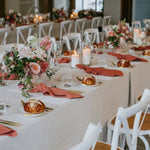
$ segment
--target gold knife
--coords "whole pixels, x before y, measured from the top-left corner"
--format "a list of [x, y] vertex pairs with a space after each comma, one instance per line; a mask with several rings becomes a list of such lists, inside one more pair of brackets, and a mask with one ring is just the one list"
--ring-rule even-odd
[[0, 123], [9, 125], [19, 127], [23, 125], [19, 123], [6, 120], [4, 120], [0, 119]]

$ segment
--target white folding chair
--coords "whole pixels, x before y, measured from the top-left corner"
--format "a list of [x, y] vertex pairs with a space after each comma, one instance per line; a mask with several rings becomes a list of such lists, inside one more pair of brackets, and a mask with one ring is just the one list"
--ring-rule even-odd
[[60, 24], [60, 37], [59, 41], [55, 41], [58, 43], [59, 43], [60, 47], [62, 47], [62, 45], [63, 35], [67, 33], [70, 33], [73, 22], [73, 20], [69, 20], [65, 21], [62, 21]]
[[64, 33], [63, 39], [67, 46], [67, 49], [70, 50], [71, 50], [72, 45], [73, 43], [73, 47], [72, 50], [77, 50], [78, 44], [81, 51], [81, 37], [80, 33], [66, 33], [65, 35]]
[[150, 26], [150, 19], [143, 19], [143, 22], [146, 28], [149, 28]]
[[75, 33], [78, 33], [76, 32], [80, 33], [82, 38], [83, 38], [83, 34], [85, 26], [85, 23], [87, 19], [85, 18], [81, 18], [83, 19], [79, 19], [75, 20]]
[[[21, 43], [20, 42], [20, 36], [24, 44], [25, 42], [26, 44], [26, 40], [24, 35], [26, 32], [28, 33], [26, 37], [30, 36], [32, 32], [34, 25], [24, 25], [26, 26], [22, 26], [16, 27], [17, 33], [17, 44]], [[23, 33], [24, 31], [25, 33]]]
[[111, 24], [111, 22], [112, 16], [104, 16], [103, 19], [103, 25], [102, 26], [104, 30], [105, 26], [107, 26]]
[[102, 26], [102, 18], [100, 17], [93, 17], [92, 19], [91, 28], [99, 28], [97, 27]]
[[[142, 97], [140, 102], [130, 107], [125, 109], [121, 108], [118, 109], [118, 112], [117, 117], [111, 119], [112, 120], [109, 120], [107, 125], [108, 127], [107, 142], [110, 143], [112, 143], [112, 147], [111, 150], [116, 150], [117, 144], [118, 138], [119, 140], [119, 135], [123, 135], [122, 138], [121, 148], [122, 147], [124, 147], [125, 142], [125, 138], [126, 136], [126, 141], [129, 148], [129, 150], [136, 150], [137, 146], [137, 140], [138, 136], [144, 143], [145, 147], [146, 150], [149, 150], [149, 145], [147, 141], [143, 135], [149, 135], [150, 133], [150, 121], [147, 120], [150, 120], [150, 115], [148, 114], [147, 113], [148, 107], [150, 104], [150, 90], [146, 89], [145, 89]], [[113, 139], [112, 136], [112, 131], [114, 131], [113, 134]], [[143, 129], [147, 126], [145, 125], [148, 125], [146, 129]], [[112, 138], [112, 142], [111, 142], [111, 138]], [[115, 125], [114, 126], [114, 121], [115, 123]], [[144, 111], [143, 113], [141, 112]], [[116, 121], [115, 120], [115, 118], [116, 118]], [[120, 125], [122, 124], [123, 126]], [[146, 123], [145, 121], [146, 119]]]
[[87, 42], [96, 43], [94, 42], [99, 43], [100, 41], [99, 37], [99, 33], [98, 29], [90, 28], [88, 30], [87, 28], [84, 32], [84, 34], [86, 42]]
[[139, 21], [132, 21], [132, 28], [137, 27], [137, 28], [141, 28], [141, 22]]
[[3, 37], [3, 42], [2, 40], [1, 44], [4, 45], [7, 43], [7, 38], [10, 31], [10, 29], [8, 28], [0, 28], [0, 33]]
[[[102, 129], [102, 127], [99, 122], [97, 125], [95, 125], [91, 123], [90, 123], [83, 138], [82, 142], [81, 142], [78, 144], [70, 148], [69, 150], [88, 150], [93, 147], [94, 147], [98, 139], [100, 133]], [[94, 150], [93, 148], [92, 150]]]
[[[50, 22], [48, 23], [43, 23], [39, 24], [39, 38], [43, 37], [48, 36], [50, 39], [51, 35], [51, 32], [54, 25], [54, 22]], [[48, 33], [47, 35], [45, 31], [47, 28], [48, 29]], [[42, 35], [43, 33], [43, 36]], [[45, 30], [44, 30], [44, 29], [45, 29]]]

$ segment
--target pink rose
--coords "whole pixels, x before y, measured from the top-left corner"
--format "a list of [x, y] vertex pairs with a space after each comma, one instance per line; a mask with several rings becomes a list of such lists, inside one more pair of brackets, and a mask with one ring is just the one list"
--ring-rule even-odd
[[35, 74], [39, 74], [41, 70], [41, 66], [39, 64], [32, 62], [31, 64], [30, 62], [30, 67], [33, 73]]

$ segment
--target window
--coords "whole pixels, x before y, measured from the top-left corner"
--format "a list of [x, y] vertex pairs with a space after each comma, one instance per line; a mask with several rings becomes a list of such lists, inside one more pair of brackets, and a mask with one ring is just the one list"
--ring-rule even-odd
[[103, 10], [103, 0], [76, 0], [76, 9], [79, 10], [83, 10], [84, 8], [84, 10], [88, 9], [92, 9], [98, 11], [98, 12], [102, 12]]

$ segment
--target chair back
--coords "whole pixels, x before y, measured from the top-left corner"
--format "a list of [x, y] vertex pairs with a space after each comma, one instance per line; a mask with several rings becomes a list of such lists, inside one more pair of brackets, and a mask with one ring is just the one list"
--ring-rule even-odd
[[146, 28], [149, 28], [150, 26], [150, 19], [143, 19], [143, 22]]
[[10, 31], [10, 29], [8, 28], [0, 28], [0, 34], [2, 34], [3, 38], [2, 42], [0, 43], [3, 45], [5, 45], [7, 42], [7, 38]]
[[27, 37], [31, 35], [34, 25], [26, 25], [22, 26], [16, 27], [17, 33], [17, 44], [21, 43], [20, 42], [20, 36], [24, 44], [25, 42], [26, 44], [26, 40], [23, 33], [21, 32], [26, 32], [27, 30], [28, 35], [27, 33]]
[[70, 33], [73, 22], [72, 20], [68, 20], [66, 21], [62, 21], [60, 25], [60, 46], [61, 44], [62, 38], [64, 34], [69, 33]]
[[84, 32], [84, 34], [86, 42], [87, 42], [96, 43], [94, 42], [99, 43], [100, 41], [99, 37], [99, 33], [98, 29], [90, 28], [88, 30], [87, 28]]
[[111, 23], [112, 16], [104, 16], [103, 19], [103, 26], [102, 26], [104, 30], [104, 27], [110, 25]]
[[[146, 110], [145, 111], [145, 115], [146, 113], [150, 104], [150, 90], [146, 89], [145, 89], [141, 100], [140, 102], [132, 106], [125, 109], [121, 107], [118, 110], [118, 111], [115, 123], [114, 131], [113, 135], [112, 142], [111, 150], [117, 150], [118, 140], [119, 136], [119, 132], [122, 123], [123, 127], [126, 137], [127, 144], [129, 148], [129, 150], [136, 150], [137, 141], [138, 135], [140, 130], [145, 117], [145, 116], [143, 118], [141, 117], [142, 111]], [[135, 115], [133, 130], [132, 134], [131, 134], [128, 123], [127, 119], [132, 116], [133, 116]], [[142, 120], [142, 121], [139, 120], [143, 119]]]
[[91, 28], [97, 28], [102, 25], [102, 18], [100, 17], [93, 17], [92, 19]]
[[91, 123], [90, 123], [87, 129], [83, 139], [82, 142], [81, 142], [77, 145], [73, 147], [70, 149], [68, 150], [89, 150], [92, 146], [92, 150], [94, 150], [94, 148], [98, 139], [99, 135], [102, 130], [102, 127], [99, 122], [97, 125], [95, 125]]
[[141, 28], [141, 22], [139, 21], [132, 21], [132, 28], [137, 27], [137, 28]]
[[[76, 50], [79, 44], [80, 51], [81, 49], [81, 37], [80, 33], [66, 33], [63, 37], [63, 39], [65, 42], [67, 46], [68, 51], [69, 50], [73, 49], [71, 50]], [[71, 48], [72, 47], [74, 48]]]
[[87, 19], [85, 18], [81, 18], [83, 19], [77, 19], [75, 22], [75, 33], [77, 33], [77, 32], [81, 34], [81, 37], [83, 37], [84, 27], [85, 29], [85, 23]]
[[[48, 36], [50, 39], [51, 35], [52, 29], [54, 25], [54, 22], [50, 22], [48, 23], [43, 23], [39, 24], [39, 38], [43, 37]], [[47, 32], [44, 31], [47, 29], [48, 29], [48, 35]], [[42, 35], [43, 33], [43, 36]]]

